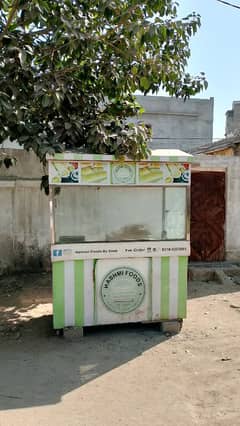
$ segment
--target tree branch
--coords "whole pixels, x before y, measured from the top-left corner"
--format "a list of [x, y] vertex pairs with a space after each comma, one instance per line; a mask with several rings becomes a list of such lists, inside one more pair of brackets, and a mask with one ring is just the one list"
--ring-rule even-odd
[[19, 4], [19, 0], [14, 0], [9, 14], [8, 17], [7, 21], [6, 26], [0, 35], [0, 38], [2, 38], [6, 33], [13, 20], [16, 13], [18, 9]]
[[228, 2], [224, 0], [216, 0], [219, 2], [228, 6], [230, 6], [237, 9], [240, 9], [240, 4], [239, 6]]

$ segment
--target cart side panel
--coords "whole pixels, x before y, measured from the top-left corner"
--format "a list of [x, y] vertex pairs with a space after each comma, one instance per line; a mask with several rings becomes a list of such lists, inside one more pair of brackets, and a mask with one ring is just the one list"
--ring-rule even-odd
[[[139, 315], [135, 318], [134, 314], [128, 315], [124, 314], [121, 319], [119, 315], [109, 321], [106, 320], [102, 308], [100, 318], [96, 318], [96, 299], [99, 295], [96, 292], [94, 281], [94, 266], [97, 260], [72, 260], [56, 262], [53, 263], [53, 298], [54, 328], [58, 329], [70, 326], [87, 326], [95, 324], [122, 322], [131, 322], [149, 320], [157, 321], [186, 318], [187, 286], [187, 272], [188, 256], [167, 256], [159, 258], [151, 258], [151, 273], [148, 275], [149, 279], [145, 278], [146, 288], [147, 295], [152, 287], [152, 298], [147, 300], [147, 305], [143, 311], [144, 317], [139, 318]], [[119, 264], [128, 264], [125, 259], [119, 260], [113, 260], [109, 262], [109, 271]], [[144, 259], [138, 259], [139, 265], [147, 261], [145, 257]], [[140, 309], [142, 313], [142, 306]]]

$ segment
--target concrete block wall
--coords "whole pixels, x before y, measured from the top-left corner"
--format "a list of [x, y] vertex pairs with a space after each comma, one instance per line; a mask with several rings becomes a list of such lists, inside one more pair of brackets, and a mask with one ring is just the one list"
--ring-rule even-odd
[[144, 96], [138, 95], [137, 100], [143, 107], [146, 111], [138, 118], [152, 125], [153, 135], [151, 146], [152, 149], [163, 148], [177, 148], [189, 152], [193, 149], [200, 146], [206, 145], [212, 142], [213, 132], [213, 117], [214, 99], [201, 99], [195, 98], [186, 100], [178, 99], [172, 97], [152, 96]]
[[239, 218], [240, 206], [240, 157], [206, 156], [208, 155], [195, 155], [194, 160], [193, 169], [210, 170], [225, 170], [226, 174], [226, 211], [225, 234], [225, 248], [226, 260], [240, 261], [240, 222]]
[[16, 156], [18, 160], [17, 166], [7, 169], [4, 167], [0, 167], [0, 273], [24, 270], [46, 270], [50, 268], [50, 251], [49, 199], [40, 189], [41, 176], [45, 173], [33, 153], [27, 153], [19, 150], [12, 152], [8, 149], [7, 152]]

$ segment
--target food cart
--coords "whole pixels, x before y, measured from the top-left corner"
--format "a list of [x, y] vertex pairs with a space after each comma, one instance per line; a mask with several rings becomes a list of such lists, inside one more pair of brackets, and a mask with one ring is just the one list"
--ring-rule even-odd
[[187, 284], [187, 264], [190, 251], [189, 219], [190, 164], [192, 156], [181, 151], [160, 149], [153, 152], [148, 159], [139, 162], [126, 158], [118, 159], [109, 155], [92, 155], [68, 152], [48, 156], [50, 195], [51, 231], [52, 239], [51, 254], [53, 277], [53, 324], [58, 333], [62, 334], [65, 327], [80, 327], [107, 324], [142, 322], [157, 322], [172, 326], [177, 330], [186, 316]]

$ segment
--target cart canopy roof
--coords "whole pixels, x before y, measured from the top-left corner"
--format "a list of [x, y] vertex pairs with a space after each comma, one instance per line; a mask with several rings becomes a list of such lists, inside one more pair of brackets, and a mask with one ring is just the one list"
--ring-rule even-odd
[[[192, 162], [193, 156], [180, 150], [176, 149], [157, 149], [151, 151], [151, 155], [146, 159], [140, 161], [148, 161], [155, 162], [153, 161], [162, 162], [181, 162], [188, 163]], [[47, 160], [65, 160], [100, 161], [119, 161], [119, 159], [111, 155], [95, 154], [90, 154], [82, 153], [75, 151], [67, 151], [63, 153], [57, 153], [54, 155], [47, 155]], [[134, 161], [134, 160], [124, 157], [124, 161]]]

